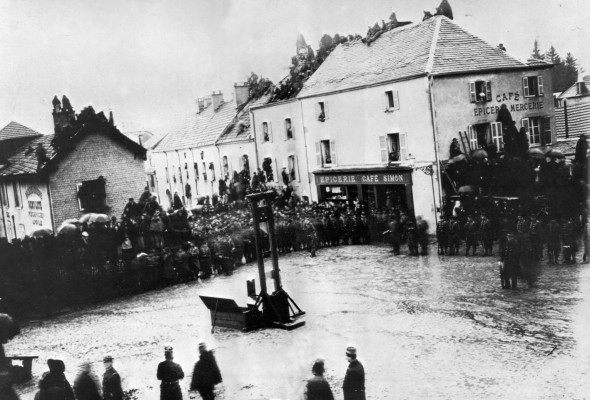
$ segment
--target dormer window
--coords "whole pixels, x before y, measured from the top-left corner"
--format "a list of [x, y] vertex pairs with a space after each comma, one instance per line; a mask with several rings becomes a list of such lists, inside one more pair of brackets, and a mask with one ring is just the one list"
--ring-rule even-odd
[[471, 103], [482, 102], [488, 102], [492, 100], [491, 82], [487, 81], [475, 81], [475, 82], [469, 82], [470, 100]]

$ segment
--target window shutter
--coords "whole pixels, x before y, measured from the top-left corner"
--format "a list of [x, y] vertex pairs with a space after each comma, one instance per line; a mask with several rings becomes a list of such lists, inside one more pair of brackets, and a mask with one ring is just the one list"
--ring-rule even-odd
[[319, 117], [321, 110], [320, 106], [318, 102], [316, 102], [314, 106], [315, 110], [315, 119], [317, 120]]
[[283, 183], [282, 176], [282, 169], [279, 169], [279, 166], [277, 158], [276, 157], [274, 158], [275, 162], [275, 167], [276, 165], [275, 171], [276, 171], [274, 175], [275, 180], [274, 181], [279, 185], [281, 185]]
[[468, 126], [468, 132], [469, 140], [470, 150], [475, 150], [478, 148], [477, 135], [475, 130], [473, 126], [469, 125], [471, 126]]
[[538, 76], [538, 94], [539, 96], [543, 96], [544, 94], [543, 82], [543, 78], [542, 76]]
[[334, 140], [330, 140], [330, 149], [332, 164], [335, 165], [337, 164], [337, 155], [335, 147], [335, 142]]
[[270, 122], [268, 123], [269, 135], [269, 140], [272, 144], [273, 140], [273, 133], [272, 122]]
[[381, 162], [387, 162], [388, 160], [388, 155], [386, 137], [384, 136], [379, 136], [379, 143], [381, 155]]
[[543, 117], [541, 122], [542, 126], [542, 138], [543, 144], [549, 144], [552, 142], [551, 133], [550, 117]]
[[530, 141], [529, 123], [529, 119], [527, 118], [523, 118], [521, 121], [521, 127], [525, 128], [528, 136]]
[[291, 125], [291, 130], [292, 138], [295, 139], [295, 128], [292, 120]]
[[524, 97], [528, 97], [530, 96], [529, 93], [528, 79], [527, 77], [523, 77], [523, 87]]
[[470, 82], [469, 85], [470, 101], [471, 103], [475, 103], [476, 101], [476, 93], [475, 82]]
[[323, 165], [322, 166], [321, 148], [320, 143], [319, 141], [315, 143], [316, 151], [316, 162], [317, 166], [322, 167]]
[[264, 131], [263, 124], [260, 124], [259, 126], [259, 130], [258, 135], [261, 143], [264, 143]]
[[385, 111], [388, 111], [390, 109], [389, 104], [388, 91], [386, 91], [384, 92], [383, 101], [383, 106]]
[[328, 120], [329, 118], [330, 113], [329, 112], [328, 102], [324, 101], [324, 108], [325, 120]]
[[399, 110], [400, 108], [399, 100], [399, 96], [398, 91], [393, 91], [394, 104], [394, 108], [395, 110]]
[[492, 94], [491, 87], [491, 83], [492, 82], [488, 81], [486, 83], [486, 101], [492, 101]]
[[500, 150], [503, 148], [502, 137], [502, 131], [501, 122], [494, 122], [496, 123], [491, 123], [492, 137], [492, 142], [496, 145], [498, 150]]
[[407, 160], [408, 158], [407, 138], [407, 134], [405, 133], [399, 133], [399, 142], [400, 150], [399, 148], [400, 156], [400, 160]]

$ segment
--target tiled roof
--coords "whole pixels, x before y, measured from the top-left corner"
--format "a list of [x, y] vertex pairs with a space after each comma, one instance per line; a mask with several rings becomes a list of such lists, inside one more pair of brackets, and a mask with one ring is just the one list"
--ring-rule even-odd
[[0, 176], [8, 176], [19, 175], [36, 174], [38, 163], [35, 150], [37, 149], [39, 143], [41, 143], [47, 152], [47, 156], [51, 158], [55, 155], [55, 151], [51, 145], [54, 135], [41, 135], [20, 148], [8, 159], [9, 163], [8, 166], [0, 171]]
[[[590, 134], [590, 102], [586, 102], [567, 106], [568, 122], [568, 133], [569, 137], [578, 137], [581, 133]], [[565, 139], [565, 108], [555, 108], [555, 121], [557, 138]]]
[[585, 79], [584, 82], [584, 88], [585, 92], [581, 94], [578, 94], [578, 85], [577, 87], [578, 82], [575, 83], [559, 95], [559, 98], [564, 99], [570, 98], [573, 97], [578, 97], [590, 96], [590, 91], [588, 90], [590, 87], [586, 81]]
[[239, 116], [234, 123], [231, 124], [230, 129], [227, 129], [219, 138], [216, 143], [221, 144], [253, 140], [250, 137], [251, 132], [249, 107], [247, 105], [241, 112]]
[[29, 137], [33, 137], [41, 135], [40, 133], [33, 130], [18, 123], [14, 122], [10, 122], [10, 123], [0, 130], [0, 140], [4, 140], [11, 139]]
[[434, 75], [440, 74], [472, 72], [479, 71], [502, 69], [522, 68], [528, 66], [502, 50], [467, 32], [461, 27], [445, 17], [439, 17], [441, 23], [434, 54], [433, 68], [430, 72]]
[[213, 106], [209, 105], [206, 109], [199, 113], [192, 114], [185, 125], [179, 129], [169, 133], [152, 151], [159, 152], [207, 146], [214, 145], [216, 140], [223, 131], [232, 121], [236, 114], [235, 103], [232, 101], [222, 103], [217, 110], [213, 110]]
[[359, 40], [345, 43], [338, 46], [304, 85], [298, 97], [306, 97], [415, 77], [428, 74], [466, 73], [498, 69], [529, 68], [525, 64], [512, 57], [505, 52], [468, 33], [462, 28], [444, 16], [436, 16], [420, 23], [411, 24], [385, 32], [369, 46]]

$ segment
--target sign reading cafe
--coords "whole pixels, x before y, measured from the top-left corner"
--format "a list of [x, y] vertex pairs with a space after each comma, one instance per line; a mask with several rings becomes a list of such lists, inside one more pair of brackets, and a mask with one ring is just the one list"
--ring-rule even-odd
[[[496, 102], [499, 103], [509, 101], [513, 101], [516, 102], [508, 105], [510, 112], [531, 111], [536, 110], [542, 110], [544, 105], [542, 101], [528, 102], [520, 102], [520, 95], [518, 91], [506, 93], [497, 94], [495, 98]], [[474, 116], [479, 116], [496, 114], [500, 111], [500, 106], [483, 106], [474, 108]]]
[[340, 174], [320, 175], [316, 175], [316, 184], [321, 186], [342, 185], [353, 185], [357, 184], [376, 185], [405, 184], [411, 184], [411, 176], [409, 172], [377, 172], [373, 173]]

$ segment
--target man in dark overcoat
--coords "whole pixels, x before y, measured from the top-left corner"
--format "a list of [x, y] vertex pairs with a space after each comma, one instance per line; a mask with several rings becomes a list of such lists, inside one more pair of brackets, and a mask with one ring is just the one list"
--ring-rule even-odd
[[159, 363], [157, 371], [157, 379], [161, 380], [160, 391], [160, 400], [183, 400], [181, 389], [179, 384], [179, 380], [184, 378], [184, 373], [180, 365], [173, 361], [173, 348], [168, 345], [165, 349], [165, 361]]
[[202, 342], [199, 345], [200, 357], [194, 367], [192, 379], [190, 387], [191, 391], [197, 390], [199, 393], [203, 400], [214, 400], [215, 397], [214, 390], [215, 385], [222, 382], [222, 378], [212, 350], [207, 350], [206, 343]]
[[520, 247], [512, 232], [507, 232], [507, 239], [501, 255], [500, 273], [501, 277], [502, 287], [507, 289], [511, 287], [516, 290], [517, 286], [517, 276], [519, 268], [520, 254]]
[[103, 375], [102, 385], [103, 395], [104, 400], [123, 400], [123, 392], [121, 382], [121, 378], [117, 371], [113, 368], [113, 357], [109, 356], [105, 356], [103, 360], [105, 371]]
[[346, 350], [346, 357], [349, 363], [345, 376], [343, 384], [343, 388], [344, 400], [366, 400], [365, 389], [365, 378], [364, 367], [357, 359], [357, 351], [355, 347], [349, 346]]

